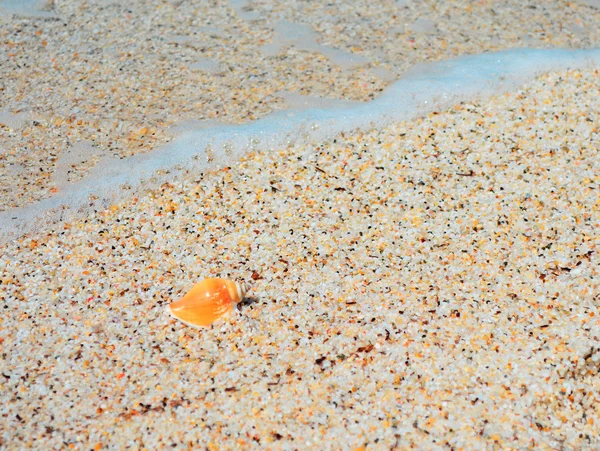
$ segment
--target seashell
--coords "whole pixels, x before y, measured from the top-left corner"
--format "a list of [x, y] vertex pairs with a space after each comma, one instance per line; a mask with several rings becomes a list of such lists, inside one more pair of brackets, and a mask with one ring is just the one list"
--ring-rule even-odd
[[240, 302], [244, 297], [248, 289], [247, 284], [219, 278], [209, 278], [198, 283], [181, 299], [169, 305], [169, 311], [173, 317], [192, 327], [208, 326], [226, 314], [232, 311], [236, 304]]

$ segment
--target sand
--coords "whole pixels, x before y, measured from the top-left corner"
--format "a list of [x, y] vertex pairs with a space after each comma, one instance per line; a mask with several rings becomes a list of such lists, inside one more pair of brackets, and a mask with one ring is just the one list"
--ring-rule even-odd
[[[187, 173], [155, 189], [139, 189], [123, 202], [15, 239], [3, 246], [0, 258], [1, 446], [8, 449], [200, 448], [217, 449], [515, 449], [597, 449], [600, 444], [600, 330], [599, 227], [600, 75], [597, 67], [545, 74], [521, 88], [484, 101], [473, 99], [404, 123], [340, 135], [328, 141], [253, 152], [223, 168], [203, 173]], [[398, 77], [414, 64], [468, 53], [526, 46], [598, 47], [598, 9], [585, 3], [552, 2], [548, 6], [487, 2], [420, 5], [400, 2], [318, 6], [261, 1], [241, 6], [131, 2], [126, 8], [108, 0], [97, 4], [54, 1], [42, 17], [3, 16], [0, 25], [4, 41], [2, 73], [2, 109], [11, 115], [1, 130], [2, 206], [8, 210], [49, 196], [64, 183], [81, 178], [105, 155], [144, 153], [174, 137], [172, 126], [185, 119], [219, 119], [240, 123], [285, 107], [284, 98], [272, 94], [283, 89], [323, 97], [367, 101], [388, 84], [381, 67]], [[194, 330], [169, 317], [165, 307], [202, 278], [217, 276], [254, 282], [248, 297], [231, 316], [206, 329]], [[367, 59], [362, 66], [335, 64], [317, 51], [288, 49], [266, 59], [261, 56], [277, 19], [311, 25], [323, 44]], [[64, 175], [70, 147], [90, 141], [95, 150]], [[201, 60], [198, 55], [224, 63], [223, 71], [184, 68]]]

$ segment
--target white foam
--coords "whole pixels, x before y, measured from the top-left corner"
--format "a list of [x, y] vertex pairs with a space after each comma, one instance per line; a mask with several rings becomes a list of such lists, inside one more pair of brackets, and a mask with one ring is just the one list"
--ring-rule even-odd
[[420, 18], [410, 24], [406, 25], [407, 29], [414, 33], [425, 34], [432, 34], [437, 31], [437, 27], [434, 21], [426, 18]]
[[52, 175], [51, 180], [58, 190], [63, 190], [69, 183], [69, 174], [73, 166], [80, 165], [102, 155], [102, 150], [94, 146], [93, 142], [88, 140], [80, 141], [66, 150], [58, 159], [56, 163], [55, 170]]
[[199, 70], [214, 74], [222, 71], [221, 63], [220, 62], [208, 59], [199, 59], [194, 62], [188, 65], [188, 68], [192, 70]]
[[324, 45], [318, 43], [318, 34], [308, 25], [279, 20], [273, 24], [274, 34], [272, 42], [261, 47], [261, 51], [268, 56], [278, 55], [283, 47], [289, 46], [293, 46], [299, 50], [309, 51], [319, 53], [323, 55], [339, 66], [344, 70], [348, 70], [357, 66], [363, 65], [367, 63], [367, 59], [361, 56], [343, 51], [330, 46]]
[[0, 126], [4, 126], [11, 130], [17, 131], [23, 128], [27, 123], [32, 121], [32, 115], [24, 112], [17, 113], [15, 114], [8, 111], [0, 111]]
[[0, 14], [12, 14], [25, 17], [37, 17], [42, 18], [55, 17], [55, 14], [51, 11], [52, 3], [50, 0], [0, 0]]
[[256, 11], [252, 11], [249, 6], [247, 0], [230, 0], [229, 2], [231, 6], [240, 18], [240, 19], [250, 21], [259, 19], [260, 15]]
[[600, 0], [577, 0], [577, 2], [585, 5], [590, 6], [594, 8], [600, 9]]
[[[56, 195], [22, 208], [0, 212], [0, 239], [28, 231], [45, 222], [61, 220], [63, 213], [73, 214], [80, 209], [101, 208], [109, 203], [127, 197], [129, 191], [120, 190], [123, 184], [135, 189], [145, 181], [146, 187], [175, 177], [185, 169], [199, 172], [233, 163], [251, 149], [281, 149], [292, 143], [322, 141], [333, 137], [341, 132], [384, 126], [392, 122], [407, 120], [418, 115], [453, 104], [461, 100], [492, 95], [511, 89], [543, 72], [600, 64], [600, 49], [586, 50], [534, 50], [520, 49], [472, 56], [417, 67], [402, 79], [390, 85], [379, 98], [367, 103], [337, 107], [279, 111], [257, 121], [240, 125], [217, 125], [205, 129], [185, 132], [170, 143], [153, 151], [126, 159], [107, 159], [92, 169], [88, 177], [68, 186]], [[157, 170], [167, 170], [170, 172], [157, 175]], [[90, 196], [96, 196], [97, 200], [90, 200]]]

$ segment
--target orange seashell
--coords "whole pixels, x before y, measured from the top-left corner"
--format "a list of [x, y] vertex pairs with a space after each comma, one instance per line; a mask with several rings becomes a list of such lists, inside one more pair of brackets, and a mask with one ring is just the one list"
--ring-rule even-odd
[[243, 299], [248, 288], [246, 284], [224, 279], [216, 278], [208, 278], [197, 284], [181, 299], [169, 305], [169, 311], [173, 317], [192, 327], [208, 326], [226, 314], [232, 311], [236, 304]]

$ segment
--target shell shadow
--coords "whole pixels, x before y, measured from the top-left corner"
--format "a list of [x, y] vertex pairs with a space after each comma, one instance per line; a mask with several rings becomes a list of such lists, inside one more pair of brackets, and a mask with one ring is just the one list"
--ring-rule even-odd
[[258, 299], [251, 297], [245, 297], [242, 301], [237, 304], [237, 309], [241, 311], [242, 310], [254, 304], [254, 303], [258, 303]]

